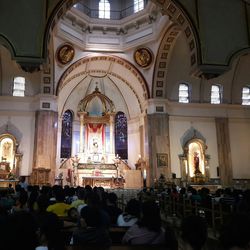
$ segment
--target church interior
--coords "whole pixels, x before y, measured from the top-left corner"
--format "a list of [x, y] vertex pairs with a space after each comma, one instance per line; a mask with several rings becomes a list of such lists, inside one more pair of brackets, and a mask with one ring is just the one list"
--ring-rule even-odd
[[[29, 186], [56, 186], [80, 189], [86, 187], [113, 190], [117, 194], [123, 190], [143, 190], [161, 186], [184, 188], [193, 187], [192, 191], [202, 188], [214, 192], [219, 189], [232, 187], [247, 190], [250, 186], [250, 18], [250, 0], [244, 0], [188, 0], [36, 0], [0, 1], [0, 187], [14, 187], [18, 184], [25, 185], [19, 180], [24, 178]], [[171, 203], [171, 215], [175, 217], [178, 211], [176, 203]], [[212, 212], [212, 226], [215, 230], [215, 220], [219, 218]], [[166, 210], [166, 203], [159, 202]]]
[[[170, 182], [174, 180], [181, 185], [194, 184], [206, 184], [227, 186], [236, 185], [249, 185], [250, 174], [249, 167], [249, 151], [250, 145], [249, 130], [250, 78], [248, 70], [250, 64], [249, 47], [249, 1], [220, 1], [220, 5], [212, 1], [199, 3], [195, 1], [139, 1], [136, 6], [130, 0], [124, 1], [103, 1], [40, 1], [25, 3], [21, 0], [14, 4], [1, 1], [0, 48], [0, 153], [2, 177], [8, 176], [7, 171], [14, 176], [26, 176], [32, 184], [53, 184], [62, 178], [64, 184], [83, 185], [84, 179], [99, 175], [107, 185], [114, 178], [121, 178], [126, 188], [135, 188], [142, 187], [144, 181], [148, 187], [153, 186], [162, 174]], [[221, 14], [224, 8], [228, 9], [226, 15]], [[67, 183], [68, 176], [73, 179]]]

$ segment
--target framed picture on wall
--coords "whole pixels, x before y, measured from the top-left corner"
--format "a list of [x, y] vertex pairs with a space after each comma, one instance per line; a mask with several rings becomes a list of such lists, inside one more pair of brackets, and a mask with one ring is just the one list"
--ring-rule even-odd
[[161, 153], [157, 153], [157, 167], [167, 167], [168, 165], [168, 155], [166, 154]]

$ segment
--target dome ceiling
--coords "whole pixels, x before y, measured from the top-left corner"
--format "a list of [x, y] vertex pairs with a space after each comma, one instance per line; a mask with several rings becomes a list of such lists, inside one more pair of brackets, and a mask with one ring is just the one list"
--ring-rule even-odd
[[62, 18], [55, 30], [57, 36], [64, 40], [75, 44], [84, 50], [107, 51], [115, 51], [120, 52], [138, 46], [143, 40], [143, 43], [152, 41], [156, 39], [160, 36], [160, 32], [169, 24], [171, 23], [166, 15], [162, 16], [158, 6], [151, 2], [149, 2], [144, 9], [138, 12], [119, 20], [91, 18], [83, 12], [73, 6]]

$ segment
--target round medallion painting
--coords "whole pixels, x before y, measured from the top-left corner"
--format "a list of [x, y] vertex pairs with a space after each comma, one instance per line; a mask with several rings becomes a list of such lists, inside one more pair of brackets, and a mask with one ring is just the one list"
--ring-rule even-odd
[[75, 51], [72, 45], [70, 44], [65, 44], [61, 45], [58, 49], [56, 54], [57, 58], [57, 59], [59, 63], [64, 65], [67, 64], [72, 61], [74, 57]]
[[134, 59], [136, 63], [140, 66], [144, 68], [146, 68], [150, 66], [153, 60], [153, 54], [150, 49], [149, 49], [145, 47], [141, 48], [139, 48], [135, 51], [134, 55]]

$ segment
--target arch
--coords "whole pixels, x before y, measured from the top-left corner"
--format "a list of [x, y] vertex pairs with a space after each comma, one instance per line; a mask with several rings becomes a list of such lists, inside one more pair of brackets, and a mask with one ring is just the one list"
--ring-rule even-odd
[[247, 55], [245, 54], [250, 54], [250, 48], [243, 48], [245, 49], [241, 49], [234, 52], [228, 57], [228, 66], [231, 68], [233, 64], [234, 61], [242, 56]]
[[175, 0], [168, 0], [162, 1], [156, 0], [152, 0], [155, 4], [161, 7], [162, 15], [167, 14], [172, 22], [178, 26], [185, 34], [185, 36], [189, 45], [190, 50], [190, 54], [191, 72], [195, 72], [196, 67], [201, 63], [201, 55], [199, 38], [198, 33], [187, 11], [188, 10], [185, 10], [183, 6]]
[[189, 47], [190, 53], [190, 63], [191, 67], [190, 72], [196, 72], [198, 65], [200, 62], [200, 46], [197, 32], [194, 25], [186, 12], [183, 7], [171, 0], [161, 1], [153, 1], [154, 3], [161, 6], [162, 14], [167, 14], [170, 18], [173, 23], [170, 27], [168, 27], [163, 37], [160, 45], [158, 50], [154, 72], [152, 90], [152, 94], [154, 98], [166, 98], [167, 92], [166, 94], [167, 84], [166, 80], [167, 76], [168, 64], [171, 56], [171, 52], [180, 33], [180, 32], [184, 32]]
[[201, 133], [192, 127], [186, 131], [181, 140], [183, 150], [183, 154], [179, 155], [180, 160], [181, 164], [181, 170], [182, 180], [186, 182], [201, 183], [208, 182], [210, 177], [209, 168], [209, 162], [210, 156], [206, 154], [207, 147], [205, 138], [201, 134]]
[[0, 44], [5, 47], [7, 48], [11, 55], [11, 58], [14, 59], [16, 55], [15, 54], [15, 50], [12, 44], [6, 37], [1, 34], [0, 35]]
[[106, 77], [110, 79], [113, 84], [118, 83], [120, 84], [120, 87], [126, 88], [127, 92], [132, 96], [137, 103], [141, 112], [143, 112], [143, 104], [145, 100], [149, 99], [150, 96], [147, 83], [142, 74], [129, 62], [119, 57], [113, 56], [101, 55], [89, 56], [80, 59], [67, 68], [59, 80], [56, 90], [56, 94], [58, 97], [66, 86], [73, 87], [73, 86], [69, 84], [76, 80], [75, 86], [81, 83], [81, 79], [80, 81], [79, 78], [84, 79], [90, 77], [95, 77], [102, 78]]
[[163, 37], [160, 45], [158, 50], [154, 71], [152, 89], [152, 94], [154, 98], [163, 98], [167, 97], [165, 92], [167, 87], [166, 86], [166, 79], [167, 75], [168, 65], [170, 58], [170, 54], [177, 38], [180, 33], [181, 29], [175, 24], [173, 24], [169, 27], [168, 27]]

